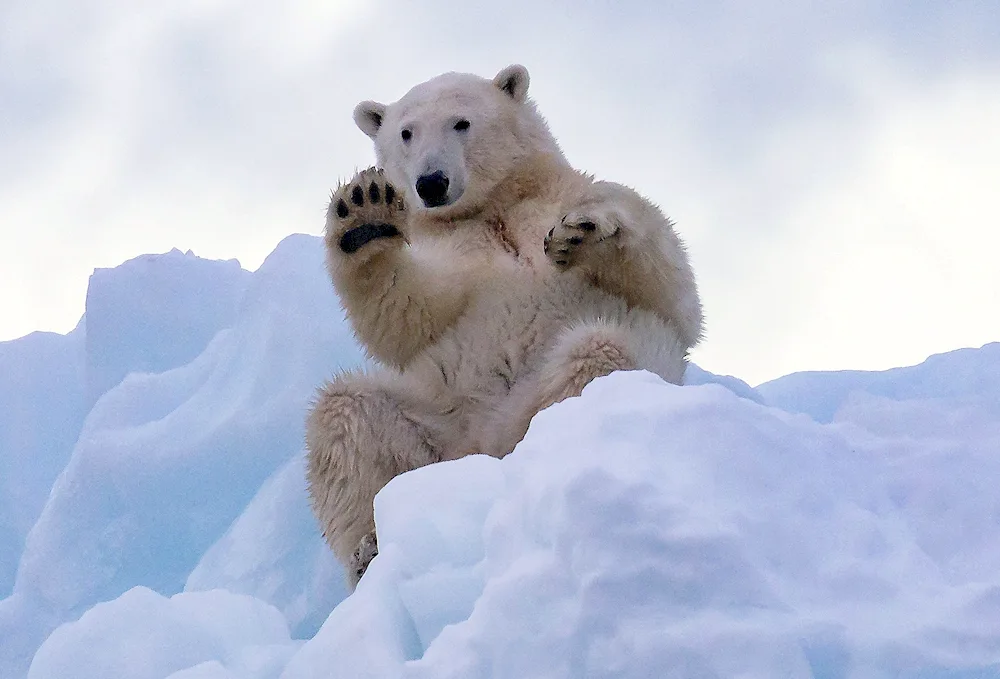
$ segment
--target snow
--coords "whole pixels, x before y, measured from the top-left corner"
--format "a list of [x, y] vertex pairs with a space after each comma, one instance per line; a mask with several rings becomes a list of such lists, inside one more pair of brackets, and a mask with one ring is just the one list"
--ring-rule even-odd
[[802, 373], [758, 386], [691, 367], [682, 388], [645, 373], [617, 373], [592, 383], [582, 395], [541, 412], [514, 453], [500, 461], [478, 455], [399, 476], [375, 498], [380, 553], [351, 597], [309, 511], [303, 475], [303, 414], [315, 387], [337, 370], [363, 362], [326, 279], [318, 238], [294, 236], [284, 240], [256, 273], [178, 252], [141, 257], [92, 278], [85, 323], [67, 336], [36, 334], [0, 346], [0, 597], [0, 669], [4, 679], [119, 677], [189, 679], [364, 677], [837, 677], [1000, 677], [1000, 343], [935, 356], [918, 366], [880, 372]]
[[87, 315], [86, 350], [88, 393], [93, 401], [132, 372], [161, 372], [184, 365], [197, 357], [220, 329], [230, 327], [235, 321], [239, 304], [251, 274], [240, 267], [238, 260], [211, 261], [184, 254], [175, 249], [163, 255], [142, 255], [112, 269], [97, 269], [91, 277], [86, 301]]
[[83, 359], [83, 327], [64, 336], [52, 333], [35, 333], [15, 341], [0, 343], [0, 438], [0, 598], [11, 594], [18, 561], [28, 532], [38, 517], [56, 477], [65, 465], [86, 416]]
[[[221, 327], [192, 361], [160, 372], [135, 372], [135, 357], [144, 355], [142, 348], [120, 354], [129, 374], [100, 397], [90, 410], [70, 454], [25, 542], [11, 596], [0, 603], [0, 677], [23, 677], [37, 648], [58, 624], [76, 619], [97, 603], [110, 601], [139, 584], [166, 596], [180, 592], [202, 558], [244, 511], [269, 477], [303, 451], [303, 412], [320, 379], [362, 360], [326, 277], [321, 249], [316, 238], [292, 235], [248, 278], [230, 327]], [[173, 252], [158, 264], [203, 283], [202, 297], [214, 296], [210, 275], [195, 276], [192, 271], [200, 263], [216, 273], [223, 291], [230, 285], [231, 267]], [[276, 606], [298, 606], [295, 625], [318, 626], [316, 606], [332, 606], [339, 583], [334, 580], [328, 596], [294, 604], [291, 587], [272, 589]], [[157, 259], [141, 258], [124, 266], [133, 276], [117, 273], [105, 277], [129, 289], [140, 288], [147, 270]], [[286, 576], [314, 578], [318, 587], [333, 579], [330, 564], [319, 557]], [[319, 542], [314, 523], [302, 510], [287, 509], [290, 519], [298, 518], [302, 541]], [[215, 303], [207, 304], [205, 322], [187, 321], [183, 327], [207, 327], [219, 320]], [[180, 295], [192, 305], [198, 296], [182, 286]], [[101, 309], [87, 309], [87, 331]], [[88, 354], [116, 355], [90, 344]], [[128, 296], [108, 289], [110, 300]], [[100, 297], [90, 294], [87, 302], [100, 306]]]
[[318, 534], [307, 500], [303, 454], [291, 459], [267, 480], [240, 516], [226, 532], [203, 556], [186, 580], [185, 591], [210, 590], [220, 588], [253, 596], [280, 608], [298, 639], [313, 636], [332, 609], [347, 593], [342, 571], [325, 542]]
[[251, 597], [220, 590], [210, 592], [182, 593], [166, 598], [146, 588], [135, 587], [111, 602], [96, 604], [78, 620], [59, 627], [38, 650], [28, 675], [29, 679], [44, 679], [130, 677], [137, 679], [158, 679], [169, 676], [234, 676], [262, 679], [275, 676], [294, 650], [285, 619], [278, 610]]
[[852, 395], [861, 394], [882, 397], [891, 401], [931, 401], [940, 404], [944, 413], [967, 406], [984, 409], [1000, 418], [1000, 341], [975, 349], [963, 349], [930, 357], [920, 365], [897, 368], [880, 372], [849, 371], [833, 372], [806, 372], [789, 375], [761, 385], [756, 389], [768, 402], [789, 411], [808, 414], [819, 422], [832, 422], [839, 410]]
[[[998, 427], [924, 441], [884, 439], [854, 427], [833, 427], [745, 400], [718, 386], [674, 387], [648, 374], [615, 374], [589, 385], [582, 398], [559, 404], [536, 417], [523, 443], [505, 460], [476, 457], [413, 472], [393, 481], [375, 501], [381, 550], [358, 589], [292, 661], [283, 677], [647, 677], [652, 667], [664, 670], [654, 676], [755, 677], [983, 676], [1000, 672], [1000, 497], [993, 491], [1000, 472]], [[952, 516], [911, 501], [932, 488], [939, 500], [972, 509]], [[315, 669], [321, 657], [336, 657], [340, 672], [324, 675]], [[413, 512], [417, 500], [432, 497], [438, 502]], [[951, 468], [955, 479], [941, 482], [935, 472]]]

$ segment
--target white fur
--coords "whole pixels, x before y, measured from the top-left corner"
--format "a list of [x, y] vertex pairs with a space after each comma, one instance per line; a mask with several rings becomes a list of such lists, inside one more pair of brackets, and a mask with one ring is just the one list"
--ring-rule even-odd
[[[684, 247], [662, 212], [628, 187], [594, 180], [570, 167], [527, 93], [528, 73], [522, 66], [511, 66], [489, 80], [466, 74], [445, 74], [417, 86], [393, 105], [364, 102], [355, 109], [355, 121], [374, 140], [380, 171], [365, 171], [334, 194], [328, 215], [326, 239], [330, 274], [360, 341], [383, 367], [339, 376], [322, 389], [308, 420], [309, 478], [313, 507], [335, 553], [357, 579], [371, 557], [372, 498], [393, 476], [422, 465], [479, 452], [503, 457], [521, 439], [532, 416], [547, 405], [578, 394], [590, 380], [618, 369], [648, 369], [675, 383], [682, 379], [687, 351], [702, 333], [701, 305]], [[448, 203], [428, 209], [415, 192], [419, 176], [439, 170], [449, 178]], [[372, 240], [355, 251], [343, 252], [339, 240], [361, 224], [394, 224], [400, 235]], [[392, 204], [352, 204], [352, 190], [383, 195], [388, 182], [401, 194]], [[468, 130], [455, 130], [457, 120], [468, 120]], [[408, 143], [399, 133], [410, 130]]]

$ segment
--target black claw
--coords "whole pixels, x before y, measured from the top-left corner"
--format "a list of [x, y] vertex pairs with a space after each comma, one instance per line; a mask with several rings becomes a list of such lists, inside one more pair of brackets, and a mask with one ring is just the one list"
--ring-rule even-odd
[[372, 204], [379, 203], [381, 198], [380, 190], [378, 186], [375, 182], [371, 182], [369, 189], [369, 198]]
[[340, 219], [345, 219], [349, 214], [349, 210], [346, 203], [343, 199], [337, 201], [336, 212]]
[[581, 229], [588, 232], [596, 230], [596, 225], [592, 222], [582, 222], [576, 226]]
[[359, 186], [355, 186], [352, 191], [351, 196], [351, 201], [357, 206], [362, 206], [364, 201], [364, 196], [362, 188]]
[[390, 184], [386, 184], [385, 189], [385, 200], [386, 204], [391, 205], [393, 201], [395, 196], [395, 192], [394, 187]]
[[548, 233], [546, 237], [546, 241], [547, 240], [551, 239], [554, 233], [554, 231], [555, 227], [553, 227]]

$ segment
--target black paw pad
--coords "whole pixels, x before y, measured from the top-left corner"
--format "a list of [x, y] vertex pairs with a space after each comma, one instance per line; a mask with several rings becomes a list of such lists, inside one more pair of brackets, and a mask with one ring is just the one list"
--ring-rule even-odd
[[344, 253], [350, 254], [355, 252], [368, 243], [375, 239], [392, 237], [400, 235], [398, 229], [391, 224], [379, 223], [364, 224], [346, 231], [340, 238], [339, 246]]
[[596, 225], [592, 222], [583, 222], [577, 225], [577, 227], [585, 231], [591, 232], [596, 230]]
[[369, 189], [369, 198], [371, 203], [379, 203], [381, 199], [381, 193], [378, 185], [374, 182], [371, 182]]
[[390, 184], [386, 184], [385, 189], [385, 200], [386, 204], [390, 205], [393, 203], [395, 196], [395, 192], [394, 187]]
[[357, 206], [362, 206], [364, 202], [364, 192], [360, 186], [355, 186], [351, 193], [351, 202]]
[[337, 202], [336, 209], [336, 213], [339, 218], [343, 219], [347, 218], [349, 214], [349, 210], [346, 203], [342, 198]]

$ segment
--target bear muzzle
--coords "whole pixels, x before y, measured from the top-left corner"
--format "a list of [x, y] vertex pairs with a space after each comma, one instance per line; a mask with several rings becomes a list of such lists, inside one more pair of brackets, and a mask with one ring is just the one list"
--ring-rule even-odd
[[417, 195], [423, 202], [426, 207], [431, 208], [442, 206], [448, 204], [448, 198], [449, 178], [440, 170], [432, 173], [420, 176], [417, 180], [415, 186]]

